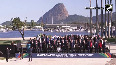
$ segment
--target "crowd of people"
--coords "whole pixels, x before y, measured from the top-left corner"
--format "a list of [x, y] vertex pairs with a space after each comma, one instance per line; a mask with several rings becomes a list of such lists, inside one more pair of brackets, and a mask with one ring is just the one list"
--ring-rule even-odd
[[[101, 52], [105, 53], [107, 51], [106, 48], [105, 43], [106, 45], [105, 39], [101, 38], [99, 35], [93, 36], [95, 37], [90, 37], [87, 35], [72, 35], [58, 36], [54, 35], [56, 36], [48, 36], [44, 34], [40, 35], [39, 34], [36, 38], [32, 39], [30, 37], [30, 39], [27, 44], [26, 47], [27, 51], [26, 51], [29, 55], [29, 61], [32, 61], [32, 53], [101, 53]], [[17, 51], [18, 51], [20, 55], [20, 59], [23, 59], [23, 48], [21, 44], [17, 44]], [[11, 49], [7, 48], [6, 51], [6, 60], [8, 63], [8, 60], [10, 52]], [[11, 44], [12, 48], [13, 49], [15, 49], [13, 40]], [[13, 50], [11, 51], [15, 52]]]
[[44, 34], [40, 35], [37, 35], [39, 36], [33, 39], [29, 38], [31, 39], [29, 40], [27, 48], [33, 48], [32, 52], [37, 53], [52, 53], [56, 52], [61, 53], [90, 53], [94, 52], [97, 53], [101, 53], [101, 52], [105, 53], [106, 50], [104, 49], [106, 48], [105, 44], [105, 40], [98, 35], [93, 37], [90, 37], [86, 35], [74, 35], [70, 34], [72, 35], [58, 36], [54, 35], [56, 36], [48, 36]]

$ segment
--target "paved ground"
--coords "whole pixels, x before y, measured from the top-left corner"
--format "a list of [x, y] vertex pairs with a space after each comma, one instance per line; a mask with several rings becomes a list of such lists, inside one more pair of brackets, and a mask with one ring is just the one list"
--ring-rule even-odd
[[111, 59], [108, 63], [105, 64], [108, 65], [116, 65], [116, 58]]
[[105, 46], [109, 48], [107, 49], [110, 49], [110, 53], [116, 53], [116, 44], [110, 44], [110, 48], [108, 43], [107, 45]]
[[[110, 44], [110, 50], [111, 48], [110, 53], [115, 53], [116, 56], [116, 44]], [[110, 60], [106, 65], [116, 65], [116, 58], [114, 58]], [[105, 45], [108, 47], [109, 49], [109, 45]], [[113, 51], [113, 49], [114, 49], [114, 50]]]
[[112, 59], [110, 58], [34, 58], [33, 61], [29, 62], [28, 59], [29, 58], [22, 59], [24, 60], [18, 60], [20, 59], [16, 60], [14, 57], [14, 59], [10, 59], [9, 62], [7, 62], [4, 60], [0, 60], [0, 65], [104, 65], [110, 61]]

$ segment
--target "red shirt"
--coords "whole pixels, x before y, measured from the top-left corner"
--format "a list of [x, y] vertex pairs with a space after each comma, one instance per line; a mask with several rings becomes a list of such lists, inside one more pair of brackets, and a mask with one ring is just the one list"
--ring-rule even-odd
[[102, 47], [102, 43], [100, 41], [99, 46], [101, 49]]
[[90, 42], [90, 47], [92, 47], [92, 42]]

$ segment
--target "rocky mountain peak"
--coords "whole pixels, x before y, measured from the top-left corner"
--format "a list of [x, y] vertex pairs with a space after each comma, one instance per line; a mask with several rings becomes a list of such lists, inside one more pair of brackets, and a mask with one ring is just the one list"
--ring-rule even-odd
[[39, 23], [43, 21], [43, 23], [52, 24], [52, 20], [54, 24], [59, 23], [58, 21], [66, 19], [68, 16], [68, 12], [65, 7], [63, 3], [59, 3], [57, 4], [50, 10], [43, 15], [43, 17], [41, 17], [38, 21]]

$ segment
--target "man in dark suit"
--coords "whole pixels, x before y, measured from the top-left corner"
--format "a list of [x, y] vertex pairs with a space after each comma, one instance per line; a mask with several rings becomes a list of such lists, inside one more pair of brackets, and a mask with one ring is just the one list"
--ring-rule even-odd
[[8, 62], [10, 52], [11, 48], [10, 50], [7, 46], [6, 51], [6, 61]]
[[103, 52], [104, 54], [105, 52], [105, 45], [106, 43], [104, 39], [103, 42], [103, 46], [102, 44]]
[[20, 52], [20, 60], [22, 58], [23, 60], [23, 47], [21, 45]]
[[86, 43], [84, 39], [82, 43], [83, 53], [85, 53], [85, 47]]

